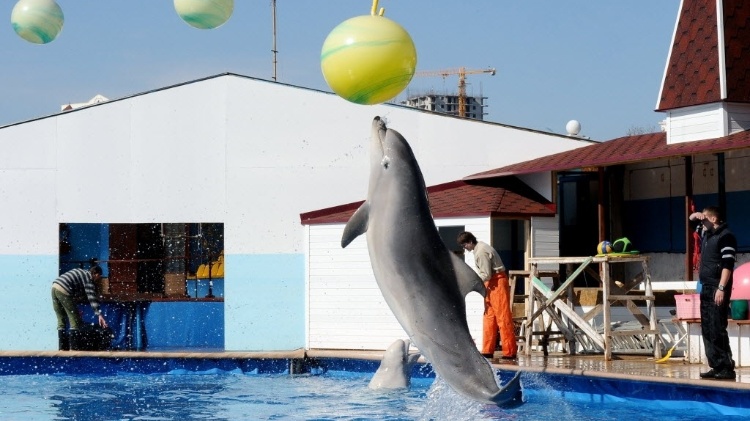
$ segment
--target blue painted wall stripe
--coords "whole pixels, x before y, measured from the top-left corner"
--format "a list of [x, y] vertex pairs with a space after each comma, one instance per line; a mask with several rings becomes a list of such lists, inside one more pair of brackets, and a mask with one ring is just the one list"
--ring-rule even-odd
[[304, 254], [291, 254], [239, 255], [233, 254], [225, 256], [225, 319], [226, 351], [240, 350], [289, 350], [303, 348], [305, 343], [305, 285]]

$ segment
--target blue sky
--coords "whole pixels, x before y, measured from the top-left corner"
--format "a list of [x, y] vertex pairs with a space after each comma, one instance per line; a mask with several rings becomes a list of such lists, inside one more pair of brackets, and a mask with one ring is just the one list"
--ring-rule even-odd
[[[497, 68], [497, 75], [468, 75], [467, 93], [489, 97], [486, 120], [562, 134], [568, 121], [575, 118], [583, 124], [581, 134], [597, 140], [608, 140], [625, 135], [633, 127], [656, 129], [664, 114], [654, 112], [680, 0], [593, 1], [589, 0], [380, 0], [379, 6], [386, 9], [385, 16], [401, 24], [413, 37], [418, 53], [417, 70], [437, 70], [464, 67], [471, 69]], [[172, 0], [57, 0], [66, 15], [64, 29], [56, 41], [45, 45], [33, 45], [16, 36], [9, 22], [15, 0], [0, 0], [0, 47], [3, 52], [0, 62], [0, 126], [56, 113], [63, 103], [84, 102], [98, 93], [113, 99], [225, 72], [231, 72], [266, 79], [272, 79], [272, 25], [270, 0], [236, 0], [234, 14], [226, 24], [214, 30], [192, 29], [175, 14]], [[285, 83], [329, 91], [319, 68], [320, 49], [328, 33], [345, 19], [370, 13], [372, 0], [277, 0], [278, 81]], [[455, 92], [458, 80], [454, 75], [445, 79], [438, 77], [414, 77], [407, 91]]]

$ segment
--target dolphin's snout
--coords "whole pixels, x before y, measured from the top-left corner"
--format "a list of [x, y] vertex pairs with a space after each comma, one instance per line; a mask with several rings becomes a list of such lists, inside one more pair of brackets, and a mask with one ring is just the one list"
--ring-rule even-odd
[[377, 150], [381, 156], [384, 152], [384, 140], [386, 136], [387, 130], [385, 121], [381, 117], [377, 116], [373, 119], [372, 128], [372, 145], [377, 149], [373, 149], [373, 151]]
[[376, 116], [373, 120], [373, 130], [380, 131], [385, 131], [386, 129], [386, 125], [385, 120], [378, 116]]

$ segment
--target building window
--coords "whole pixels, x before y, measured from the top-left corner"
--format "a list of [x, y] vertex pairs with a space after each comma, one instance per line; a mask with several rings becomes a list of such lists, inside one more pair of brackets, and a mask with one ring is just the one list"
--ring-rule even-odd
[[526, 231], [525, 220], [501, 219], [492, 219], [492, 246], [498, 251], [504, 264], [508, 270], [520, 270], [524, 269], [525, 263]]
[[466, 230], [464, 225], [459, 226], [444, 226], [438, 227], [438, 231], [440, 236], [442, 240], [449, 250], [463, 259], [465, 251], [457, 242], [457, 236], [462, 232]]
[[60, 253], [59, 271], [63, 273], [74, 268], [87, 268], [94, 264], [102, 266], [104, 276], [99, 293], [115, 300], [125, 301], [139, 299], [145, 296], [150, 298], [167, 297], [171, 299], [223, 299], [224, 257], [224, 223], [145, 223], [123, 224], [64, 223], [59, 225]]

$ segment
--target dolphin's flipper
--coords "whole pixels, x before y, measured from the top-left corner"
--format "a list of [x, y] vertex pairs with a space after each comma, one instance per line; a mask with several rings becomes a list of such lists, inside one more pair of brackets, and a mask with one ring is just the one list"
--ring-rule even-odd
[[521, 371], [517, 371], [514, 377], [504, 385], [500, 389], [500, 390], [491, 400], [498, 405], [502, 405], [507, 404], [516, 399], [520, 399], [521, 393], [520, 379]]
[[355, 212], [346, 224], [342, 237], [341, 244], [342, 248], [344, 248], [350, 244], [355, 238], [365, 233], [368, 229], [369, 211], [370, 207], [368, 202], [365, 201]]
[[475, 291], [484, 296], [486, 295], [486, 289], [481, 279], [473, 269], [469, 266], [463, 260], [453, 253], [450, 253], [451, 259], [455, 272], [460, 292], [464, 297], [470, 292]]

